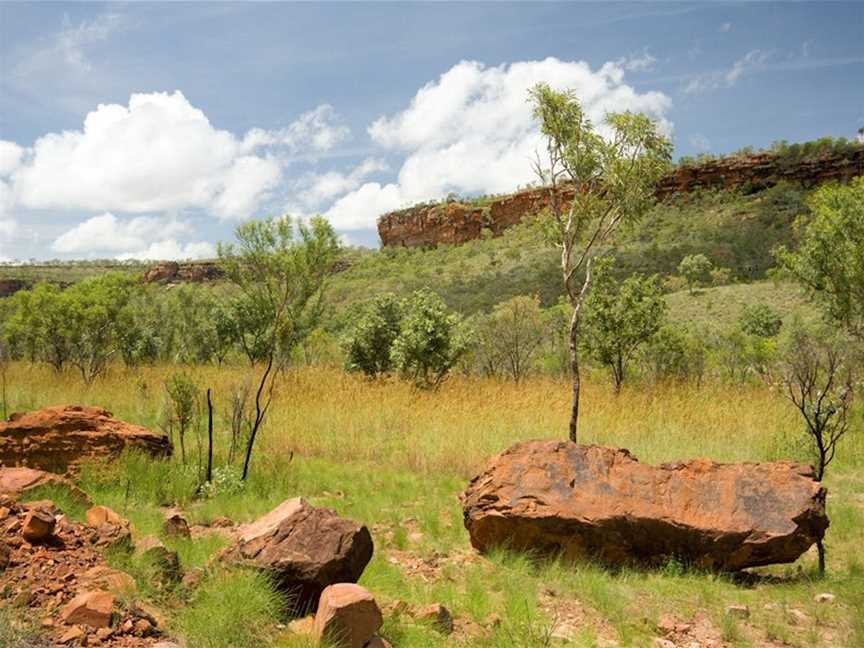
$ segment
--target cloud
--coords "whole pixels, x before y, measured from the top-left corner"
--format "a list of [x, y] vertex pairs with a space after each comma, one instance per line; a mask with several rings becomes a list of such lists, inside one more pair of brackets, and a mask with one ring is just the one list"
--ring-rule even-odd
[[724, 22], [719, 26], [718, 31], [722, 33], [727, 33], [731, 31], [733, 27], [733, 23], [731, 22]]
[[108, 12], [73, 25], [67, 13], [64, 17], [61, 29], [46, 39], [27, 56], [16, 65], [13, 74], [18, 77], [34, 76], [44, 72], [56, 72], [58, 64], [75, 73], [84, 74], [92, 71], [92, 64], [86, 51], [93, 45], [106, 41], [114, 34], [128, 29], [132, 26], [127, 16], [114, 12]]
[[350, 136], [350, 129], [344, 125], [332, 106], [328, 104], [323, 104], [303, 114], [286, 128], [277, 130], [267, 130], [256, 128], [249, 131], [243, 139], [243, 150], [252, 151], [262, 146], [282, 146], [292, 153], [303, 152], [310, 154], [327, 152]]
[[327, 105], [305, 114], [283, 131], [252, 130], [242, 138], [213, 126], [202, 111], [192, 105], [180, 91], [132, 94], [127, 105], [101, 104], [86, 116], [82, 129], [44, 135], [38, 139], [11, 175], [11, 184], [16, 201], [25, 208], [143, 213], [198, 209], [210, 210], [221, 219], [241, 219], [251, 216], [281, 183], [285, 162], [281, 158], [286, 149], [293, 153], [307, 146], [316, 151], [326, 150], [346, 136], [344, 127], [333, 125], [334, 113]]
[[359, 187], [368, 176], [381, 171], [385, 171], [389, 168], [383, 160], [372, 158], [367, 158], [347, 173], [333, 171], [320, 174], [310, 174], [301, 178], [297, 183], [300, 188], [298, 197], [303, 204], [310, 208], [320, 207], [324, 203]]
[[685, 94], [700, 94], [723, 87], [733, 87], [739, 79], [746, 75], [754, 73], [764, 68], [766, 63], [770, 58], [772, 54], [757, 49], [749, 52], [744, 56], [733, 63], [730, 68], [723, 70], [695, 76], [686, 83], [683, 89]]
[[511, 191], [519, 185], [534, 181], [531, 162], [540, 144], [540, 135], [527, 98], [528, 89], [541, 80], [557, 88], [572, 88], [581, 99], [588, 115], [599, 124], [606, 112], [629, 110], [643, 112], [658, 120], [668, 133], [672, 125], [664, 118], [672, 104], [669, 97], [660, 92], [639, 93], [624, 82], [626, 64], [622, 61], [607, 63], [595, 71], [586, 63], [547, 58], [541, 61], [531, 61], [491, 67], [472, 61], [463, 61], [420, 89], [403, 111], [376, 120], [367, 128], [373, 142], [384, 149], [405, 156], [396, 180], [387, 184], [368, 182], [338, 199], [326, 214], [338, 229], [373, 228], [376, 217], [387, 211], [416, 202], [440, 197], [450, 193], [497, 193]]
[[215, 250], [211, 244], [202, 242], [182, 244], [175, 239], [179, 236], [188, 234], [192, 231], [188, 224], [171, 219], [140, 216], [125, 220], [119, 219], [109, 211], [101, 215], [92, 217], [61, 234], [50, 246], [53, 251], [63, 254], [93, 255], [106, 254], [121, 258], [166, 259], [198, 258], [204, 256], [214, 256]]
[[640, 57], [632, 57], [619, 60], [619, 65], [623, 66], [626, 71], [649, 71], [653, 69], [657, 61], [656, 58], [646, 51]]
[[20, 166], [21, 161], [24, 154], [24, 149], [12, 141], [0, 140], [0, 177], [7, 176]]

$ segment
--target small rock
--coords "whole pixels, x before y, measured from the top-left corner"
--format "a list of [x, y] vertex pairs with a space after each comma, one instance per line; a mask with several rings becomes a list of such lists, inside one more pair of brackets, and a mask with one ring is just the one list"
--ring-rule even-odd
[[104, 627], [98, 629], [95, 634], [99, 639], [103, 641], [107, 639], [112, 636], [114, 631], [109, 627]]
[[164, 521], [163, 526], [163, 533], [168, 536], [173, 537], [191, 538], [191, 535], [188, 523], [180, 514], [173, 514]]
[[144, 538], [136, 547], [137, 553], [145, 560], [157, 567], [159, 580], [164, 583], [171, 582], [179, 582], [182, 577], [182, 572], [178, 555], [175, 551], [170, 550], [156, 537], [151, 535]]
[[60, 512], [53, 501], [48, 499], [37, 500], [26, 502], [21, 506], [26, 510], [30, 510], [41, 509], [52, 514], [56, 514]]
[[109, 507], [99, 505], [91, 508], [85, 513], [87, 525], [96, 528], [102, 527], [103, 525], [116, 526], [128, 526], [128, 522]]
[[672, 634], [675, 630], [678, 621], [671, 615], [667, 614], [663, 614], [658, 621], [656, 625], [657, 631], [664, 635]]
[[204, 570], [200, 568], [191, 568], [183, 576], [181, 582], [184, 587], [189, 590], [192, 590], [198, 587], [202, 580], [205, 574]]
[[113, 595], [108, 592], [97, 590], [82, 592], [71, 600], [60, 612], [60, 619], [67, 624], [81, 624], [97, 628], [110, 626], [111, 618], [115, 600]]
[[675, 644], [671, 641], [663, 638], [654, 638], [652, 644], [652, 648], [676, 648]]
[[31, 510], [27, 513], [23, 521], [21, 533], [23, 538], [32, 544], [40, 543], [46, 541], [52, 536], [55, 525], [55, 517], [44, 509], [39, 508]]
[[90, 589], [99, 589], [109, 591], [116, 594], [127, 594], [134, 593], [137, 589], [136, 582], [129, 574], [109, 567], [105, 565], [97, 565], [80, 576], [79, 581], [79, 587]]
[[78, 626], [73, 626], [67, 630], [59, 637], [58, 642], [60, 644], [65, 644], [79, 639], [85, 636], [85, 632]]
[[794, 625], [807, 625], [810, 620], [806, 614], [800, 610], [793, 608], [788, 611], [789, 621]]
[[731, 605], [726, 607], [726, 615], [732, 617], [740, 619], [747, 619], [750, 615], [750, 611], [748, 605]]
[[146, 619], [139, 619], [134, 623], [133, 630], [135, 634], [141, 636], [145, 636], [149, 634], [153, 629], [153, 625]]
[[834, 595], [830, 593], [820, 593], [815, 596], [814, 599], [817, 603], [833, 603], [835, 599]]
[[320, 640], [324, 638], [340, 648], [363, 648], [383, 624], [382, 614], [372, 594], [361, 586], [351, 583], [338, 583], [325, 588], [321, 594], [314, 622], [315, 635]]
[[314, 621], [315, 619], [314, 615], [310, 615], [299, 619], [296, 619], [288, 623], [287, 628], [291, 633], [301, 635], [313, 635], [315, 631]]
[[434, 603], [418, 609], [415, 616], [418, 620], [432, 623], [435, 628], [444, 634], [448, 635], [453, 632], [453, 619], [451, 614], [448, 609], [439, 603]]
[[224, 516], [218, 516], [212, 519], [209, 526], [219, 528], [226, 528], [234, 526], [234, 522], [230, 519]]
[[0, 541], [0, 572], [3, 572], [9, 566], [11, 558], [11, 550], [9, 546], [4, 542]]

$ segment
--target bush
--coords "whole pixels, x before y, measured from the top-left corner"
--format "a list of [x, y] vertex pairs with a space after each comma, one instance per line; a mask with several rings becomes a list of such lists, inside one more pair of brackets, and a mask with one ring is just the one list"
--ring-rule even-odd
[[394, 367], [404, 377], [422, 389], [437, 388], [467, 349], [469, 336], [458, 315], [449, 311], [441, 298], [431, 290], [423, 289], [415, 292], [403, 302], [404, 315], [400, 324], [399, 334], [392, 343], [391, 358]]
[[710, 274], [713, 266], [710, 260], [703, 254], [692, 254], [684, 257], [679, 264], [678, 269], [679, 274], [686, 280], [689, 289], [692, 294], [695, 287], [705, 285], [710, 279]]
[[743, 311], [739, 319], [739, 327], [746, 334], [766, 338], [771, 338], [778, 335], [783, 324], [781, 316], [769, 306], [765, 304], [749, 304]]
[[374, 297], [371, 302], [362, 307], [343, 343], [346, 355], [346, 366], [349, 371], [361, 371], [368, 376], [372, 377], [390, 372], [392, 368], [391, 351], [394, 342], [399, 334], [403, 311], [402, 302], [391, 292]]
[[699, 383], [704, 375], [706, 354], [704, 344], [701, 337], [688, 334], [688, 332], [674, 325], [667, 325], [662, 327], [652, 339], [642, 355], [643, 365], [654, 378], [660, 380], [694, 380]]

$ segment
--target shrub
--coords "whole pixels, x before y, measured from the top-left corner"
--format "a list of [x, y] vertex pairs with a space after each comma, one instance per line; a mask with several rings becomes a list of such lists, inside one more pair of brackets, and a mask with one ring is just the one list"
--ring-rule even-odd
[[386, 293], [375, 297], [360, 309], [359, 315], [355, 318], [343, 343], [346, 355], [346, 366], [349, 371], [361, 371], [368, 376], [372, 377], [391, 372], [392, 367], [391, 352], [393, 344], [399, 333], [403, 312], [402, 302], [393, 293]]

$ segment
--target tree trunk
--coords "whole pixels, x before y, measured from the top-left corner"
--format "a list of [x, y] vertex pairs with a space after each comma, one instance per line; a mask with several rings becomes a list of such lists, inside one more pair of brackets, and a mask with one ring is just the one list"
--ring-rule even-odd
[[818, 555], [818, 569], [820, 577], [824, 577], [826, 564], [825, 552], [825, 548], [822, 540], [818, 540], [816, 543]]
[[579, 311], [577, 307], [574, 312], [570, 322], [569, 337], [570, 366], [571, 370], [572, 386], [572, 401], [569, 428], [569, 439], [576, 444], [578, 440], [577, 434], [581, 381], [580, 368], [578, 355]]
[[206, 476], [206, 482], [209, 483], [212, 481], [213, 445], [213, 410], [211, 398], [211, 391], [208, 387], [207, 392], [208, 422], [208, 450]]

